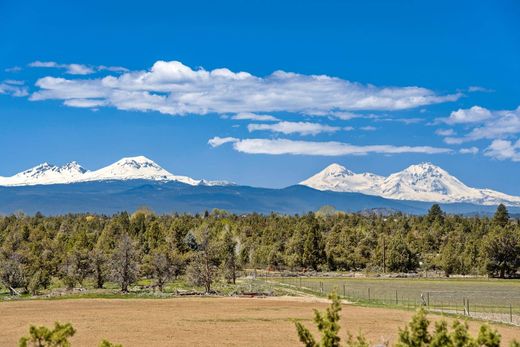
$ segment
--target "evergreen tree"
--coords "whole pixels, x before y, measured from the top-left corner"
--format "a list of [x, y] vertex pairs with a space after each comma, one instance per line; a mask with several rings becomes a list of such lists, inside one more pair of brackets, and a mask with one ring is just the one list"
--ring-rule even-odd
[[309, 214], [304, 220], [303, 226], [305, 231], [305, 240], [303, 250], [303, 255], [302, 260], [304, 266], [310, 267], [314, 270], [317, 271], [320, 265], [324, 262], [325, 258], [324, 250], [324, 246], [322, 238], [322, 232], [319, 225], [318, 221], [313, 214]]
[[138, 262], [136, 250], [132, 240], [129, 235], [126, 233], [122, 235], [112, 256], [111, 266], [112, 270], [112, 279], [120, 285], [122, 292], [128, 292], [129, 285], [136, 281], [138, 273]]
[[442, 224], [444, 221], [444, 213], [441, 208], [438, 204], [433, 204], [429, 210], [427, 215], [426, 218], [427, 219], [429, 223], [439, 222]]
[[493, 223], [498, 226], [503, 227], [505, 227], [509, 222], [509, 214], [507, 209], [505, 205], [503, 204], [499, 204], [501, 205], [498, 205], [497, 209], [493, 218]]
[[34, 326], [31, 326], [29, 332], [29, 336], [20, 338], [19, 347], [27, 347], [31, 346], [38, 347], [70, 347], [71, 345], [69, 338], [73, 336], [76, 332], [70, 323], [62, 324], [56, 322], [53, 330], [43, 326], [38, 327]]

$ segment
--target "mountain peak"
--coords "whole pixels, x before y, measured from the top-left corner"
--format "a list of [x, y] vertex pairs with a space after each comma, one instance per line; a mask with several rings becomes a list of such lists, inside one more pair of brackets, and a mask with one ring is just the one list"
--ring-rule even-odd
[[10, 177], [0, 177], [0, 186], [17, 186], [51, 184], [63, 184], [92, 181], [121, 180], [136, 180], [175, 181], [191, 185], [229, 185], [224, 181], [217, 181], [199, 180], [184, 176], [173, 175], [150, 159], [144, 156], [134, 156], [132, 157], [125, 157], [112, 164], [95, 171], [89, 171], [85, 169], [75, 161], [73, 161], [62, 166], [53, 165], [46, 162]]
[[503, 203], [520, 206], [520, 197], [511, 196], [487, 189], [480, 189], [469, 187], [440, 167], [430, 162], [423, 162], [418, 164], [411, 165], [404, 170], [394, 173], [387, 177], [380, 176], [369, 173], [355, 174], [338, 164], [332, 164], [317, 174], [300, 183], [315, 189], [342, 192], [355, 192], [383, 197], [392, 199], [439, 202], [463, 202], [488, 205]]
[[376, 186], [382, 182], [382, 177], [372, 174], [357, 174], [336, 163], [333, 163], [307, 180], [301, 182], [300, 184], [305, 185], [318, 190], [327, 190], [349, 192], [361, 192], [367, 194], [374, 194]]
[[349, 176], [354, 175], [354, 173], [343, 166], [339, 164], [335, 163], [328, 165], [323, 171], [322, 169], [322, 173], [333, 176], [336, 175], [345, 175]]
[[77, 172], [82, 174], [87, 172], [87, 170], [80, 165], [80, 164], [75, 161], [72, 161], [60, 167], [59, 170], [60, 171], [64, 172], [65, 171]]
[[125, 157], [119, 160], [113, 164], [111, 165], [124, 165], [143, 166], [160, 166], [157, 164], [152, 160], [144, 156], [135, 156], [133, 157]]

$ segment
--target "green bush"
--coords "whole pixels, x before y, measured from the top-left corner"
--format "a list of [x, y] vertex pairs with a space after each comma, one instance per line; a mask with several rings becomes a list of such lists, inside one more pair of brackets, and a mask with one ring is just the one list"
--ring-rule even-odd
[[[430, 330], [430, 322], [427, 318], [425, 309], [419, 309], [405, 328], [399, 330], [399, 337], [395, 347], [500, 347], [501, 337], [497, 331], [486, 324], [481, 326], [477, 337], [472, 337], [468, 330], [468, 326], [466, 322], [454, 321], [450, 330], [447, 322], [443, 320], [436, 322], [434, 330]], [[307, 347], [339, 347], [341, 340], [338, 333], [340, 329], [339, 322], [340, 318], [341, 304], [340, 300], [336, 294], [332, 293], [329, 297], [332, 301], [331, 305], [323, 314], [316, 310], [314, 320], [321, 335], [321, 339], [318, 343], [310, 331], [299, 322], [295, 324], [300, 341]], [[369, 344], [364, 336], [360, 335], [354, 338], [350, 333], [346, 333], [348, 337], [345, 345], [348, 347], [368, 347]], [[520, 347], [520, 343], [516, 341], [512, 341], [511, 347]]]

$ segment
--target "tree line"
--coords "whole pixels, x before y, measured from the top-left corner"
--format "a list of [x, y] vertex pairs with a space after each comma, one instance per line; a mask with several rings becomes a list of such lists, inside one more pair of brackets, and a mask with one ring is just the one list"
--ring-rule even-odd
[[112, 215], [72, 214], [53, 216], [15, 214], [0, 217], [0, 282], [13, 293], [24, 291], [35, 293], [49, 287], [53, 279], [58, 279], [71, 289], [89, 279], [100, 289], [108, 281], [116, 282], [124, 292], [139, 278], [152, 278], [154, 286], [161, 291], [167, 282], [180, 276], [209, 292], [216, 281], [234, 282], [240, 269], [258, 269], [304, 271], [357, 271], [390, 272], [443, 271], [446, 276], [454, 274], [486, 275], [504, 278], [517, 276], [520, 265], [520, 220], [510, 218], [506, 206], [500, 205], [494, 217], [447, 215], [437, 205], [433, 205], [426, 216], [415, 216], [398, 213], [386, 216], [342, 213], [329, 208], [303, 215], [257, 214], [235, 215], [219, 209], [197, 215], [157, 215], [144, 207], [131, 214], [125, 212]]

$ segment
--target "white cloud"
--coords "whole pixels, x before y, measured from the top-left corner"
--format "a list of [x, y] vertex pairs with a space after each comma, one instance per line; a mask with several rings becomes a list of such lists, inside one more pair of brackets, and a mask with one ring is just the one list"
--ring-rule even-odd
[[129, 70], [127, 68], [119, 66], [109, 66], [99, 65], [101, 66], [97, 66], [97, 70], [100, 71], [108, 71], [121, 73], [124, 72], [128, 72]]
[[11, 80], [6, 80], [2, 82], [0, 82], [0, 94], [10, 95], [12, 96], [19, 97], [23, 97], [29, 95], [28, 90], [23, 81]]
[[359, 128], [362, 130], [365, 131], [373, 131], [377, 130], [377, 128], [373, 126], [364, 126]]
[[217, 137], [209, 140], [210, 145], [215, 146], [211, 143], [216, 143], [220, 145], [227, 142], [233, 142], [233, 148], [237, 151], [245, 153], [254, 154], [284, 155], [282, 154], [297, 155], [332, 156], [355, 155], [365, 155], [371, 153], [390, 154], [413, 153], [431, 154], [450, 153], [452, 149], [426, 146], [404, 146], [382, 145], [374, 145], [358, 146], [345, 143], [332, 141], [328, 142], [296, 141], [284, 139], [241, 139], [231, 138], [223, 142], [221, 138]]
[[516, 109], [511, 111], [497, 111], [493, 112], [493, 118], [486, 122], [481, 126], [474, 129], [465, 137], [469, 140], [488, 139], [495, 139], [510, 135], [514, 135], [520, 133], [520, 106]]
[[249, 132], [257, 131], [261, 130], [274, 132], [287, 134], [291, 134], [296, 133], [302, 135], [316, 135], [320, 133], [329, 132], [336, 132], [342, 128], [317, 123], [303, 122], [293, 122], [283, 121], [278, 123], [270, 124], [249, 124], [248, 127]]
[[455, 131], [452, 129], [437, 129], [435, 132], [435, 134], [442, 136], [452, 136], [456, 135]]
[[31, 100], [40, 100], [55, 99], [62, 100], [95, 98], [104, 100], [106, 105], [125, 110], [154, 111], [172, 115], [217, 113], [294, 112], [306, 113], [345, 112], [356, 110], [394, 110], [407, 109], [432, 104], [457, 100], [461, 94], [439, 95], [429, 89], [418, 87], [379, 87], [352, 82], [335, 77], [320, 75], [306, 75], [281, 71], [277, 71], [265, 77], [258, 77], [246, 72], [233, 72], [225, 68], [215, 69], [210, 71], [202, 69], [194, 70], [177, 61], [157, 61], [149, 71], [130, 71], [117, 76], [109, 76], [93, 79], [65, 79], [53, 77], [45, 77], [37, 81], [38, 91], [32, 95]]
[[79, 64], [69, 64], [67, 65], [66, 66], [66, 71], [68, 74], [77, 75], [84, 75], [91, 74], [95, 72], [95, 70], [85, 65]]
[[480, 151], [479, 150], [478, 148], [473, 146], [474, 147], [465, 148], [461, 148], [459, 151], [459, 153], [464, 154], [476, 154]]
[[225, 137], [223, 138], [219, 137], [215, 137], [213, 138], [208, 140], [208, 144], [213, 148], [218, 147], [224, 144], [229, 143], [240, 141], [239, 139], [232, 137]]
[[494, 91], [494, 90], [487, 88], [479, 86], [470, 86], [468, 89], [469, 92], [478, 92], [489, 93]]
[[424, 121], [424, 119], [422, 118], [376, 118], [375, 121], [378, 122], [396, 122], [406, 124], [404, 125], [416, 124]]
[[12, 67], [7, 68], [3, 71], [10, 73], [16, 73], [21, 71], [22, 69], [22, 68], [18, 66], [14, 66]]
[[452, 112], [448, 118], [442, 118], [437, 120], [450, 124], [476, 123], [480, 123], [492, 117], [492, 113], [488, 109], [478, 106], [474, 106], [469, 109], [461, 109]]
[[98, 107], [105, 106], [105, 102], [104, 100], [92, 99], [72, 99], [68, 100], [65, 100], [64, 103], [65, 105], [73, 107], [88, 108], [93, 108]]
[[492, 157], [496, 159], [503, 160], [511, 160], [515, 162], [520, 162], [520, 139], [513, 143], [512, 141], [502, 140], [494, 140], [490, 145], [485, 151], [484, 154], [487, 156]]
[[485, 139], [502, 139], [506, 137], [514, 136], [520, 133], [520, 106], [516, 110], [507, 110], [493, 111], [485, 109], [481, 114], [490, 114], [486, 119], [481, 120], [480, 124], [474, 124], [471, 130], [466, 134], [460, 137], [456, 137], [450, 136], [444, 139], [445, 142], [449, 144], [456, 144]]
[[29, 64], [30, 67], [47, 68], [52, 68], [65, 69], [67, 74], [76, 75], [86, 75], [91, 74], [97, 71], [123, 72], [127, 72], [129, 70], [125, 68], [117, 66], [103, 66], [105, 65], [97, 66], [92, 66], [81, 64], [60, 64], [56, 62], [50, 61], [43, 62], [41, 61], [36, 61]]
[[256, 114], [252, 113], [244, 112], [232, 116], [231, 119], [236, 120], [245, 120], [264, 121], [279, 121], [279, 119], [271, 115]]
[[344, 129], [342, 130], [349, 131], [353, 131], [355, 128], [351, 126], [346, 126], [342, 128]]

